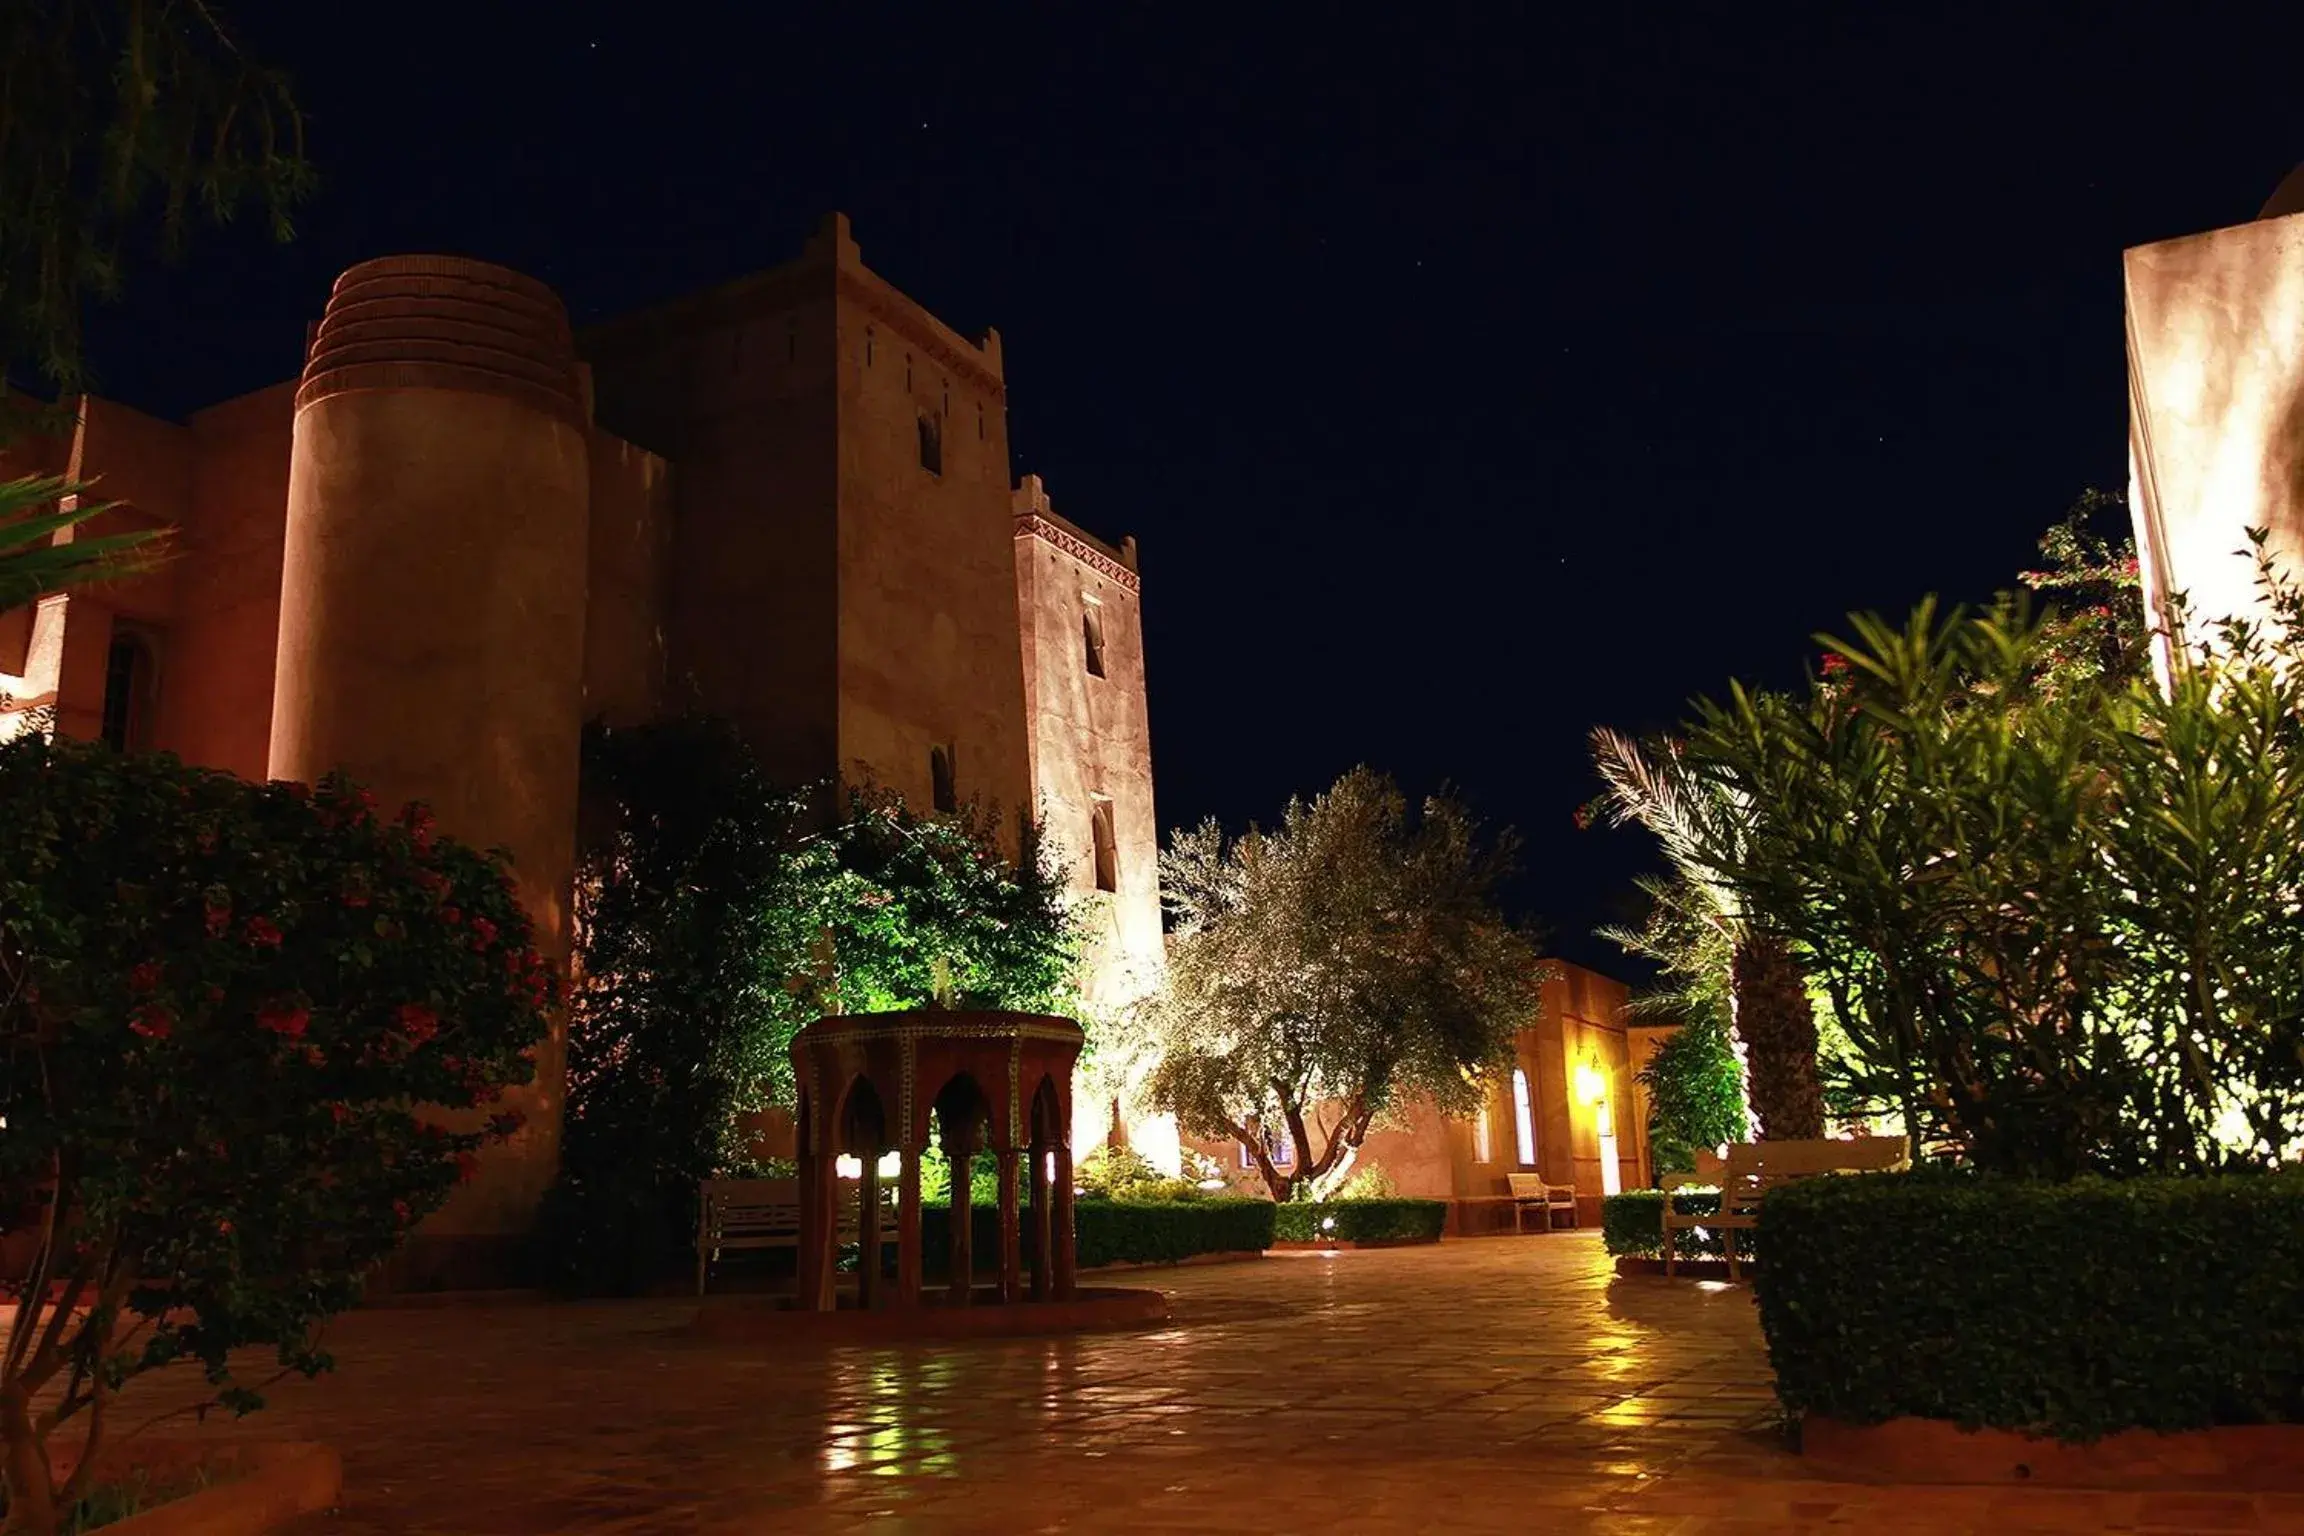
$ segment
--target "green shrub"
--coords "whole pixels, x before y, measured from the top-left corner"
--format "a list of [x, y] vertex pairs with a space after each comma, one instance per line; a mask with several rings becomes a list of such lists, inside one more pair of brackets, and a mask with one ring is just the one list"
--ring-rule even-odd
[[1449, 1208], [1448, 1201], [1432, 1199], [1393, 1198], [1389, 1199], [1342, 1199], [1324, 1202], [1293, 1202], [1276, 1207], [1275, 1233], [1282, 1241], [1421, 1242], [1438, 1240], [1444, 1228]]
[[[1075, 1206], [1076, 1263], [1082, 1269], [1117, 1263], [1173, 1263], [1203, 1254], [1261, 1252], [1273, 1243], [1273, 1202], [1256, 1198], [1220, 1197], [1186, 1202], [1079, 1200]], [[931, 1206], [923, 1210], [924, 1273], [938, 1280], [949, 1273], [949, 1207]], [[998, 1211], [977, 1205], [972, 1211], [972, 1261], [978, 1276], [995, 1273], [998, 1265]], [[1021, 1251], [1027, 1267], [1033, 1258], [1034, 1244], [1028, 1208], [1019, 1214], [1023, 1227]]]
[[1272, 1246], [1275, 1228], [1273, 1203], [1264, 1199], [1227, 1197], [1180, 1202], [1081, 1201], [1076, 1204], [1075, 1228], [1078, 1262], [1082, 1268], [1114, 1263], [1168, 1263], [1207, 1253], [1260, 1252]]
[[2038, 1184], [1929, 1172], [1810, 1180], [1770, 1193], [1760, 1223], [1772, 1260], [1758, 1272], [1758, 1304], [1784, 1406], [1860, 1424], [1909, 1415], [2086, 1440], [2134, 1426], [2167, 1432], [2219, 1424], [2304, 1421], [2304, 1173]]
[[[1665, 1191], [1647, 1188], [1605, 1197], [1602, 1202], [1602, 1233], [1605, 1250], [1612, 1256], [1654, 1258], [1662, 1257], [1662, 1213]], [[1725, 1251], [1720, 1233], [1707, 1229], [1681, 1229], [1676, 1235], [1675, 1250], [1678, 1257], [1722, 1257]], [[1715, 1214], [1719, 1208], [1719, 1193], [1711, 1190], [1690, 1190], [1673, 1194], [1681, 1212], [1700, 1215]], [[1736, 1234], [1739, 1261], [1751, 1257], [1758, 1251], [1757, 1232], [1747, 1229]]]

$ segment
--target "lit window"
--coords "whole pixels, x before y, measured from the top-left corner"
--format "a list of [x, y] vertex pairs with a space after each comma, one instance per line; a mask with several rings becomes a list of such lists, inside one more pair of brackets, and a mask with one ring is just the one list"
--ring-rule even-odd
[[932, 747], [930, 763], [931, 773], [932, 803], [934, 810], [941, 813], [951, 813], [957, 811], [957, 798], [952, 748], [940, 745]]
[[1473, 1122], [1473, 1160], [1475, 1164], [1484, 1165], [1493, 1161], [1493, 1151], [1489, 1109], [1484, 1103], [1476, 1113]]
[[1517, 1161], [1522, 1167], [1533, 1168], [1537, 1160], [1530, 1091], [1527, 1077], [1523, 1069], [1515, 1068], [1512, 1074], [1513, 1103]]
[[1116, 849], [1110, 800], [1099, 798], [1093, 803], [1091, 818], [1095, 888], [1104, 892], [1115, 892], [1117, 888]]
[[941, 420], [924, 414], [918, 418], [919, 457], [922, 468], [932, 474], [942, 475], [941, 445]]
[[1083, 603], [1083, 633], [1085, 666], [1088, 674], [1100, 678], [1106, 676], [1105, 659], [1105, 639], [1099, 604], [1090, 600]]

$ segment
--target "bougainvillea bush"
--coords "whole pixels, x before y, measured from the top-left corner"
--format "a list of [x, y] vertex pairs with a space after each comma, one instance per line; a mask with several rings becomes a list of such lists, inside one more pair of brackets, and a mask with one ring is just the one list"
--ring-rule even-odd
[[316, 1330], [357, 1297], [364, 1275], [474, 1171], [481, 1148], [517, 1129], [517, 1116], [492, 1110], [506, 1087], [528, 1082], [557, 982], [537, 951], [500, 859], [436, 835], [422, 806], [380, 817], [369, 794], [347, 783], [257, 785], [175, 761], [26, 735], [0, 749], [0, 1199], [31, 1258], [6, 1270], [16, 1307], [0, 1364], [0, 1419], [11, 1530], [42, 1531], [79, 1490], [51, 1479], [48, 1437], [78, 1419], [92, 1450], [114, 1417], [113, 1398], [134, 1375], [182, 1361], [204, 1370], [216, 1405], [241, 1413], [261, 1405], [256, 1386], [234, 1375], [227, 1350], [272, 1345], [280, 1373], [327, 1369]]

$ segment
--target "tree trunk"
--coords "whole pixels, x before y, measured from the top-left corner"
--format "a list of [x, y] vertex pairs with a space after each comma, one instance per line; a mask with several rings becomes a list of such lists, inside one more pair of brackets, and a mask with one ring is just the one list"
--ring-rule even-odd
[[1788, 944], [1771, 934], [1749, 934], [1737, 944], [1731, 961], [1735, 1032], [1745, 1048], [1751, 1105], [1762, 1140], [1821, 1139], [1825, 1131], [1824, 1106], [1817, 1066], [1818, 1036], [1804, 978]]
[[0, 1439], [5, 1445], [5, 1478], [8, 1496], [7, 1531], [32, 1536], [51, 1536], [56, 1528], [55, 1496], [46, 1450], [32, 1424], [28, 1398], [21, 1384], [13, 1381], [0, 1388]]

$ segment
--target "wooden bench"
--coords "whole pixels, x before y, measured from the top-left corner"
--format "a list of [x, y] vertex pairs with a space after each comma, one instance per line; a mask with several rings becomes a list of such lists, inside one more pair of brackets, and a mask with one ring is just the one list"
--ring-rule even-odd
[[[770, 1179], [707, 1179], [700, 1182], [697, 1295], [705, 1294], [710, 1266], [726, 1251], [798, 1247], [800, 1225], [799, 1183], [795, 1177]], [[844, 1179], [834, 1185], [837, 1241], [858, 1241], [857, 1181]], [[896, 1239], [891, 1219], [883, 1218], [881, 1235], [884, 1246]], [[882, 1183], [883, 1204], [892, 1204], [895, 1192], [892, 1180]]]
[[1735, 1232], [1756, 1228], [1761, 1203], [1769, 1188], [1801, 1179], [1843, 1173], [1899, 1171], [1909, 1166], [1909, 1146], [1903, 1137], [1862, 1137], [1837, 1140], [1765, 1141], [1731, 1145], [1718, 1179], [1721, 1206], [1718, 1214], [1702, 1215], [1680, 1211], [1674, 1196], [1679, 1189], [1711, 1181], [1705, 1174], [1667, 1176], [1662, 1218], [1663, 1253], [1666, 1275], [1674, 1273], [1677, 1231], [1691, 1229], [1720, 1231], [1730, 1279], [1738, 1278]]
[[1510, 1173], [1507, 1177], [1514, 1206], [1515, 1232], [1524, 1231], [1524, 1217], [1532, 1208], [1544, 1211], [1546, 1232], [1554, 1229], [1554, 1213], [1564, 1210], [1569, 1214], [1572, 1229], [1579, 1223], [1574, 1185], [1552, 1185], [1537, 1173]]

